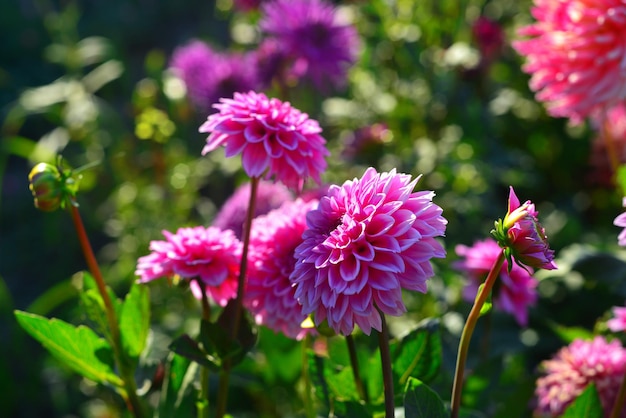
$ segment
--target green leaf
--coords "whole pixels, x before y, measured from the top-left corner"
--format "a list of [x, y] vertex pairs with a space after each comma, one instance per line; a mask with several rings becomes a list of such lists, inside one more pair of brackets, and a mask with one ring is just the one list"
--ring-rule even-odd
[[410, 377], [418, 378], [423, 381], [430, 381], [436, 376], [442, 362], [442, 346], [438, 320], [434, 319], [427, 319], [419, 323], [416, 328], [399, 341], [392, 342], [390, 345], [394, 376], [395, 381], [399, 383], [399, 387], [404, 386]]
[[604, 415], [602, 405], [594, 383], [590, 383], [587, 387], [574, 401], [573, 403], [569, 405], [561, 417], [564, 418], [576, 418], [580, 417], [591, 418], [602, 418]]
[[195, 380], [197, 371], [197, 363], [193, 362], [186, 358], [175, 353], [170, 353], [168, 360], [167, 373], [162, 388], [157, 417], [166, 418], [177, 416], [177, 412], [179, 412], [184, 404], [190, 407], [193, 403], [191, 392], [192, 385]]
[[448, 418], [448, 414], [440, 397], [429, 387], [418, 379], [409, 377], [406, 385], [404, 397], [405, 418]]
[[59, 319], [50, 319], [25, 312], [15, 310], [15, 317], [22, 328], [38, 341], [53, 355], [75, 371], [89, 379], [101, 383], [109, 383], [119, 388], [123, 386], [123, 382], [114, 372], [114, 363], [112, 350], [108, 343], [89, 328], [85, 326], [76, 327]]
[[169, 348], [171, 350], [179, 355], [196, 362], [201, 365], [209, 368], [215, 371], [219, 371], [221, 367], [221, 360], [209, 354], [201, 347], [199, 343], [186, 334], [182, 335], [170, 343]]
[[132, 358], [138, 358], [145, 348], [150, 327], [150, 312], [148, 287], [137, 284], [133, 284], [121, 307], [119, 321], [120, 330], [123, 348], [126, 353]]
[[592, 332], [585, 328], [572, 326], [570, 327], [559, 324], [553, 321], [548, 321], [548, 325], [555, 333], [558, 337], [562, 339], [564, 343], [568, 344], [572, 342], [576, 339], [582, 339], [587, 340], [593, 338], [593, 332]]
[[[216, 335], [209, 334], [210, 339], [216, 348], [223, 346], [217, 350], [222, 355], [226, 355], [229, 359], [232, 367], [241, 362], [245, 356], [255, 345], [258, 339], [258, 335], [245, 311], [241, 313], [238, 332], [234, 342], [230, 336], [230, 331], [234, 326], [235, 312], [237, 308], [235, 299], [231, 299], [221, 313], [215, 324], [225, 331], [228, 336], [228, 342], [222, 341], [217, 341]], [[240, 350], [234, 354], [233, 350], [239, 345]]]
[[232, 358], [241, 353], [242, 348], [240, 344], [230, 336], [230, 332], [217, 323], [212, 323], [202, 319], [200, 330], [199, 340], [202, 344], [205, 352], [209, 353], [223, 362], [225, 359]]

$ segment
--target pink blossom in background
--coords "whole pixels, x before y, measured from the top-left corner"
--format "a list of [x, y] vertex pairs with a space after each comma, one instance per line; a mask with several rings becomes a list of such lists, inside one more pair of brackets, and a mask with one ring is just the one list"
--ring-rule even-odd
[[385, 123], [375, 123], [357, 129], [349, 138], [344, 148], [342, 155], [345, 158], [351, 160], [361, 157], [366, 157], [371, 154], [380, 157], [383, 145], [391, 140], [393, 135]]
[[199, 132], [210, 133], [202, 153], [204, 155], [220, 146], [225, 146], [225, 155], [230, 158], [241, 153], [243, 169], [249, 177], [275, 178], [291, 188], [301, 190], [305, 181], [310, 178], [321, 184], [320, 176], [327, 166], [325, 158], [329, 153], [325, 145], [327, 141], [320, 135], [322, 130], [317, 121], [309, 119], [308, 115], [292, 107], [289, 102], [282, 102], [276, 98], [269, 99], [264, 94], [251, 91], [247, 93], [235, 93], [233, 99], [221, 98], [220, 103], [213, 106], [220, 111], [209, 116], [206, 122], [200, 127]]
[[496, 239], [501, 247], [505, 248], [515, 261], [529, 267], [550, 270], [558, 268], [554, 262], [554, 251], [550, 249], [544, 229], [538, 221], [538, 213], [535, 209], [535, 205], [529, 200], [522, 205], [516, 195], [512, 187], [510, 187], [507, 213], [500, 226], [501, 230], [496, 229], [495, 234]]
[[[246, 218], [250, 200], [250, 183], [245, 183], [237, 188], [231, 197], [228, 198], [221, 207], [214, 220], [212, 225], [221, 229], [231, 229], [240, 240], [242, 237], [243, 226]], [[295, 199], [292, 194], [283, 184], [261, 180], [258, 185], [256, 195], [254, 217], [262, 215], [281, 206], [285, 202]]]
[[531, 74], [530, 87], [536, 94], [537, 100], [545, 102], [549, 115], [569, 118], [578, 124], [595, 111], [610, 107], [626, 98], [626, 45], [623, 40], [626, 29], [626, 4], [620, 0], [577, 1], [569, 0], [552, 1], [548, 0], [534, 0], [534, 6], [531, 11], [536, 22], [520, 29], [519, 35], [527, 39], [513, 42], [513, 46], [519, 54], [526, 58], [526, 63], [523, 67], [524, 71]]
[[[494, 306], [498, 309], [513, 315], [518, 323], [522, 326], [526, 326], [528, 322], [528, 307], [535, 305], [537, 298], [536, 288], [538, 284], [537, 280], [533, 278], [530, 272], [516, 264], [512, 265], [510, 269], [506, 260], [497, 278], [497, 283], [494, 287]], [[462, 245], [455, 246], [456, 254], [463, 258], [453, 264], [455, 268], [467, 274], [468, 281], [463, 291], [463, 298], [470, 303], [475, 300], [480, 284], [484, 281], [496, 260], [503, 250], [495, 240], [489, 238], [482, 241], [476, 241], [472, 247]]]
[[233, 0], [233, 6], [238, 10], [243, 12], [247, 12], [255, 10], [257, 10], [260, 6], [263, 1], [264, 0]]
[[315, 329], [305, 329], [300, 326], [307, 316], [302, 313], [302, 309], [295, 296], [295, 289], [289, 280], [295, 265], [294, 251], [302, 241], [302, 235], [306, 227], [306, 213], [317, 206], [317, 200], [306, 202], [299, 199], [295, 201], [285, 202], [281, 207], [255, 219], [252, 226], [249, 259], [249, 272], [247, 280], [245, 296], [245, 305], [253, 315], [257, 324], [264, 325], [293, 339], [301, 339], [308, 333], [315, 332]]
[[356, 62], [360, 43], [357, 31], [352, 25], [338, 21], [339, 17], [333, 4], [324, 0], [275, 0], [262, 4], [262, 17], [259, 25], [262, 31], [271, 39], [275, 39], [283, 52], [292, 58], [293, 63], [291, 72], [311, 79], [317, 87], [325, 89], [329, 84], [338, 88], [345, 84], [347, 70]]
[[[624, 212], [616, 217], [614, 221], [614, 225], [620, 227], [625, 228], [624, 230], [622, 230], [618, 236], [618, 244], [621, 246], [626, 246], [626, 216], [626, 212]], [[626, 207], [626, 197], [624, 197], [623, 200], [623, 206]]]
[[626, 331], [626, 306], [622, 307], [616, 307], [618, 306], [612, 308], [613, 317], [607, 321], [607, 326], [611, 331], [616, 332]]
[[481, 58], [490, 64], [501, 52], [504, 45], [504, 33], [502, 28], [498, 22], [489, 19], [481, 15], [474, 23], [472, 27], [472, 34], [476, 42], [481, 53]]
[[[576, 339], [569, 345], [561, 349], [552, 359], [543, 361], [540, 366], [541, 376], [536, 383], [535, 394], [538, 402], [535, 412], [539, 417], [559, 417], [574, 399], [584, 391], [588, 384], [595, 383], [606, 417], [608, 417], [616, 398], [622, 380], [626, 371], [626, 351], [617, 339], [607, 343], [603, 336], [597, 336], [591, 341]], [[621, 418], [626, 417], [626, 409], [620, 414]]]
[[436, 238], [444, 235], [447, 222], [440, 207], [433, 203], [434, 191], [412, 192], [419, 179], [412, 180], [410, 175], [399, 174], [395, 171], [380, 173], [370, 166], [361, 178], [345, 182], [342, 186], [332, 185], [317, 207], [307, 215], [307, 229], [304, 233], [302, 242], [295, 250], [297, 261], [291, 280], [296, 285], [296, 296], [302, 305], [304, 314], [315, 313], [314, 322], [319, 325], [325, 320], [335, 332], [348, 336], [357, 324], [365, 334], [370, 334], [372, 328], [381, 330], [381, 318], [378, 310], [385, 314], [399, 316], [407, 310], [402, 300], [402, 289], [427, 292], [426, 282], [434, 273], [431, 263], [432, 257], [445, 258], [445, 251]]
[[204, 286], [204, 290], [209, 297], [222, 306], [226, 305], [228, 300], [236, 296], [242, 249], [242, 244], [230, 230], [223, 230], [213, 227], [206, 228], [199, 226], [188, 228], [179, 228], [175, 234], [165, 230], [162, 232], [167, 241], [151, 241], [150, 246], [151, 253], [138, 259], [137, 267], [135, 273], [139, 277], [138, 282], [143, 283], [160, 278], [178, 276], [189, 281], [193, 293], [199, 300], [202, 296], [202, 291], [195, 279], [199, 279]]
[[202, 111], [212, 111], [211, 106], [221, 97], [229, 97], [238, 91], [246, 91], [256, 88], [259, 83], [252, 55], [229, 52], [218, 52], [214, 50], [207, 44], [199, 40], [195, 40], [186, 45], [176, 48], [171, 59], [170, 66], [175, 74], [182, 79], [187, 89], [189, 98]]

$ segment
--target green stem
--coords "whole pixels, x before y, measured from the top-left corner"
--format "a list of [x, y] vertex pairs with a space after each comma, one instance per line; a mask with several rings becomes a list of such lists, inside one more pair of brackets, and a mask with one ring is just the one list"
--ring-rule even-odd
[[389, 333], [384, 313], [377, 308], [381, 318], [381, 332], [378, 333], [379, 339], [379, 346], [381, 358], [384, 388], [385, 408], [385, 418], [395, 418], [395, 412], [394, 389], [389, 340]]
[[626, 373], [623, 379], [617, 396], [611, 413], [610, 418], [619, 418], [621, 413], [623, 412], [623, 408], [626, 401]]
[[491, 291], [496, 280], [499, 275], [505, 260], [505, 255], [503, 250], [492, 267], [484, 283], [479, 289], [479, 291], [468, 317], [462, 332], [461, 339], [459, 344], [455, 374], [453, 385], [451, 412], [451, 418], [457, 418], [459, 413], [465, 366], [471, 337], [481, 312], [481, 310]]
[[[252, 177], [250, 185], [250, 198], [243, 233], [243, 244], [238, 283], [237, 294], [235, 302], [235, 309], [232, 329], [231, 330], [231, 339], [236, 340], [238, 335], [243, 313], [243, 306], [245, 283], [247, 271], [248, 254], [250, 238], [250, 233], [255, 211], [256, 196], [258, 187], [259, 177]], [[230, 370], [232, 366], [231, 362], [227, 359], [223, 363], [219, 381], [217, 401], [217, 408], [216, 417], [221, 418], [225, 415], [228, 393], [228, 389]]]
[[136, 385], [132, 369], [130, 368], [126, 359], [123, 355], [120, 332], [118, 322], [112, 302], [107, 291], [103, 277], [89, 241], [79, 212], [76, 206], [71, 201], [69, 205], [72, 218], [78, 237], [86, 262], [91, 273], [95, 280], [105, 306], [108, 324], [111, 335], [111, 342], [115, 357], [116, 364], [124, 383], [124, 388], [126, 392], [124, 399], [128, 407], [135, 417], [139, 418], [144, 416], [144, 411], [137, 394]]
[[304, 385], [304, 407], [307, 418], [315, 418], [315, 413], [311, 394], [312, 392], [312, 388], [310, 376], [309, 372], [308, 351], [311, 345], [311, 336], [307, 333], [302, 341], [302, 377]]
[[369, 403], [368, 395], [364, 388], [363, 382], [360, 376], [356, 346], [353, 338], [351, 334], [344, 337], [346, 338], [353, 376], [357, 390], [361, 399], [366, 403]]
[[[201, 366], [200, 373], [200, 391], [197, 403], [197, 418], [209, 418], [209, 368], [205, 366]], [[203, 282], [198, 277], [196, 281], [201, 291], [202, 296], [201, 300], [202, 306], [202, 321], [210, 321], [210, 307]]]

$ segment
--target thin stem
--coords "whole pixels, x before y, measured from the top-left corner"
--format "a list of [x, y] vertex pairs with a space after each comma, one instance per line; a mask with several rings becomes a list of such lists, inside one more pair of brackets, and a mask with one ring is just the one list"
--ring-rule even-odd
[[395, 418], [395, 408], [394, 395], [393, 378], [389, 340], [389, 333], [384, 313], [377, 308], [381, 318], [381, 332], [378, 333], [379, 337], [379, 346], [381, 358], [384, 388], [385, 406], [385, 418]]
[[623, 408], [626, 401], [626, 373], [623, 379], [614, 405], [611, 413], [610, 418], [619, 418], [621, 413], [623, 412]]
[[128, 407], [136, 418], [144, 417], [144, 411], [137, 394], [136, 385], [132, 371], [123, 355], [120, 332], [118, 322], [112, 302], [107, 291], [103, 277], [85, 230], [83, 222], [77, 207], [71, 201], [69, 205], [72, 218], [78, 237], [86, 262], [90, 271], [96, 282], [99, 291], [105, 306], [108, 324], [111, 335], [111, 342], [115, 357], [116, 364], [124, 383], [124, 388], [126, 392], [124, 399]]
[[364, 388], [363, 382], [360, 376], [358, 360], [355, 343], [353, 338], [351, 334], [344, 337], [346, 338], [353, 376], [355, 382], [356, 388], [361, 398], [364, 402], [369, 403], [368, 395]]
[[[243, 306], [245, 283], [247, 271], [248, 254], [250, 238], [250, 233], [255, 211], [256, 196], [258, 187], [259, 177], [252, 177], [250, 185], [250, 198], [243, 233], [243, 244], [238, 283], [237, 294], [235, 302], [235, 309], [231, 334], [233, 340], [237, 339], [243, 313]], [[226, 411], [230, 370], [232, 367], [231, 361], [227, 359], [223, 363], [219, 381], [217, 401], [217, 405], [216, 418], [222, 418]]]
[[[200, 390], [199, 397], [197, 401], [197, 418], [209, 418], [209, 368], [205, 366], [201, 366], [200, 373]], [[210, 307], [204, 287], [205, 287], [201, 279], [197, 278], [196, 281], [201, 291], [202, 299], [201, 297], [202, 309], [202, 319], [205, 321], [210, 321]]]
[[304, 385], [304, 407], [307, 418], [315, 418], [315, 412], [313, 406], [312, 395], [311, 397], [312, 388], [310, 376], [309, 372], [308, 359], [308, 351], [311, 345], [311, 336], [307, 333], [302, 341], [302, 377]]
[[496, 280], [499, 275], [505, 260], [505, 255], [503, 250], [492, 267], [483, 285], [479, 288], [479, 292], [472, 307], [462, 332], [458, 350], [457, 361], [454, 380], [453, 384], [451, 418], [457, 418], [459, 413], [465, 366], [471, 337], [479, 317], [482, 308], [491, 291]]

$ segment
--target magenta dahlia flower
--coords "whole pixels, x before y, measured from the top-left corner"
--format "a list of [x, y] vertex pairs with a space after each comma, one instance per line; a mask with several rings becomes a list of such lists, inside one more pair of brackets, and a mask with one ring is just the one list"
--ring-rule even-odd
[[429, 191], [412, 192], [419, 179], [411, 180], [410, 175], [392, 172], [380, 173], [370, 166], [361, 178], [346, 182], [341, 186], [331, 185], [326, 196], [322, 197], [318, 207], [307, 215], [308, 228], [303, 235], [304, 241], [296, 249], [297, 264], [290, 278], [296, 287], [296, 296], [302, 305], [304, 314], [315, 313], [314, 322], [319, 325], [325, 320], [334, 331], [348, 336], [356, 324], [368, 335], [373, 328], [381, 330], [380, 312], [398, 317], [407, 310], [402, 300], [402, 289], [427, 292], [426, 282], [434, 273], [430, 261], [434, 257], [443, 258], [446, 252], [436, 238], [444, 235], [447, 222], [442, 215], [442, 209], [431, 201], [435, 192]]
[[356, 29], [351, 25], [340, 22], [339, 18], [333, 5], [323, 0], [276, 0], [263, 4], [260, 25], [261, 29], [272, 38], [277, 40], [282, 50], [293, 59], [293, 72], [310, 78], [318, 87], [323, 88], [329, 83], [335, 86], [345, 85], [347, 69], [356, 62], [359, 48], [359, 39]]
[[[583, 392], [589, 383], [595, 383], [605, 414], [608, 417], [616, 398], [622, 380], [626, 371], [626, 351], [617, 339], [608, 343], [602, 336], [596, 336], [591, 342], [578, 339], [560, 350], [552, 359], [543, 361], [540, 366], [543, 375], [537, 380], [535, 392], [538, 401], [536, 409], [536, 413], [541, 416], [554, 417], [560, 416], [574, 399]], [[626, 418], [626, 409], [620, 416]]]
[[274, 177], [289, 187], [300, 190], [307, 178], [312, 177], [317, 183], [321, 183], [320, 175], [326, 168], [325, 158], [329, 153], [325, 146], [326, 141], [320, 134], [322, 130], [317, 121], [308, 118], [308, 115], [292, 107], [289, 102], [282, 102], [276, 98], [268, 99], [264, 94], [251, 91], [245, 94], [236, 92], [233, 99], [220, 99], [220, 103], [213, 106], [220, 112], [209, 116], [207, 121], [200, 127], [199, 132], [210, 133], [202, 153], [204, 155], [220, 146], [225, 146], [225, 156], [230, 157], [242, 153], [242, 166], [249, 177], [263, 177], [267, 179]]
[[221, 97], [228, 97], [238, 91], [246, 91], [256, 88], [258, 84], [257, 75], [255, 69], [253, 56], [245, 54], [217, 52], [204, 42], [196, 40], [177, 48], [172, 55], [170, 66], [175, 74], [183, 81], [187, 89], [189, 98], [201, 111], [212, 111], [211, 106]]
[[540, 224], [537, 218], [538, 213], [535, 209], [535, 205], [528, 199], [522, 206], [512, 187], [510, 187], [508, 206], [508, 211], [503, 221], [497, 221], [492, 233], [501, 247], [505, 249], [510, 266], [512, 266], [511, 257], [517, 262], [528, 267], [552, 270], [558, 268], [554, 262], [554, 251], [550, 249], [544, 229]]
[[300, 339], [314, 330], [300, 327], [308, 315], [302, 314], [302, 309], [295, 296], [295, 289], [289, 280], [295, 265], [294, 251], [302, 241], [302, 235], [306, 227], [306, 214], [318, 205], [315, 199], [307, 203], [300, 199], [295, 201], [285, 202], [281, 207], [255, 219], [251, 231], [248, 280], [246, 284], [245, 305], [253, 315], [257, 324], [264, 325], [277, 332], [281, 332], [291, 338]]
[[612, 308], [613, 317], [607, 321], [607, 326], [611, 331], [616, 332], [626, 331], [626, 306], [622, 307], [616, 307], [618, 306]]
[[[494, 289], [494, 306], [498, 309], [513, 315], [521, 326], [526, 326], [528, 321], [528, 308], [537, 302], [537, 293], [536, 288], [539, 282], [527, 270], [515, 264], [510, 269], [506, 260], [497, 279], [497, 283]], [[463, 290], [463, 297], [466, 301], [473, 302], [476, 297], [480, 284], [484, 281], [495, 262], [503, 250], [495, 240], [489, 238], [483, 241], [478, 241], [471, 247], [459, 245], [455, 248], [457, 255], [464, 258], [452, 264], [455, 268], [466, 273], [470, 279]]]
[[553, 116], [570, 118], [574, 122], [580, 122], [595, 110], [609, 107], [626, 98], [626, 46], [623, 41], [626, 30], [626, 4], [619, 0], [575, 1], [569, 0], [552, 1], [535, 0], [532, 13], [536, 20], [534, 24], [521, 28], [519, 35], [529, 38], [512, 43], [518, 53], [526, 57], [527, 61], [523, 68], [525, 72], [531, 74], [530, 86], [539, 101], [545, 102], [549, 113]]
[[[240, 240], [242, 236], [243, 227], [246, 217], [250, 201], [250, 183], [245, 183], [237, 188], [231, 197], [229, 197], [223, 205], [213, 221], [212, 225], [223, 230], [228, 229], [232, 230]], [[292, 193], [284, 185], [276, 183], [261, 180], [258, 185], [256, 195], [254, 217], [266, 214], [268, 212], [281, 206], [284, 202], [293, 200]]]
[[[222, 306], [226, 305], [228, 300], [236, 296], [242, 249], [242, 245], [231, 230], [221, 230], [215, 227], [206, 228], [200, 226], [189, 228], [179, 228], [175, 234], [165, 230], [162, 232], [167, 241], [152, 241], [149, 248], [152, 252], [148, 255], [139, 258], [135, 274], [139, 277], [138, 282], [143, 283], [159, 278], [176, 276], [188, 280], [195, 296], [200, 300], [203, 289], [208, 296]], [[198, 284], [198, 280], [202, 283], [204, 289]]]
[[[614, 221], [614, 225], [620, 227], [625, 228], [618, 236], [618, 244], [621, 246], [626, 246], [626, 212], [624, 212], [616, 217]], [[624, 197], [623, 200], [623, 206], [626, 207], [626, 197]]]

